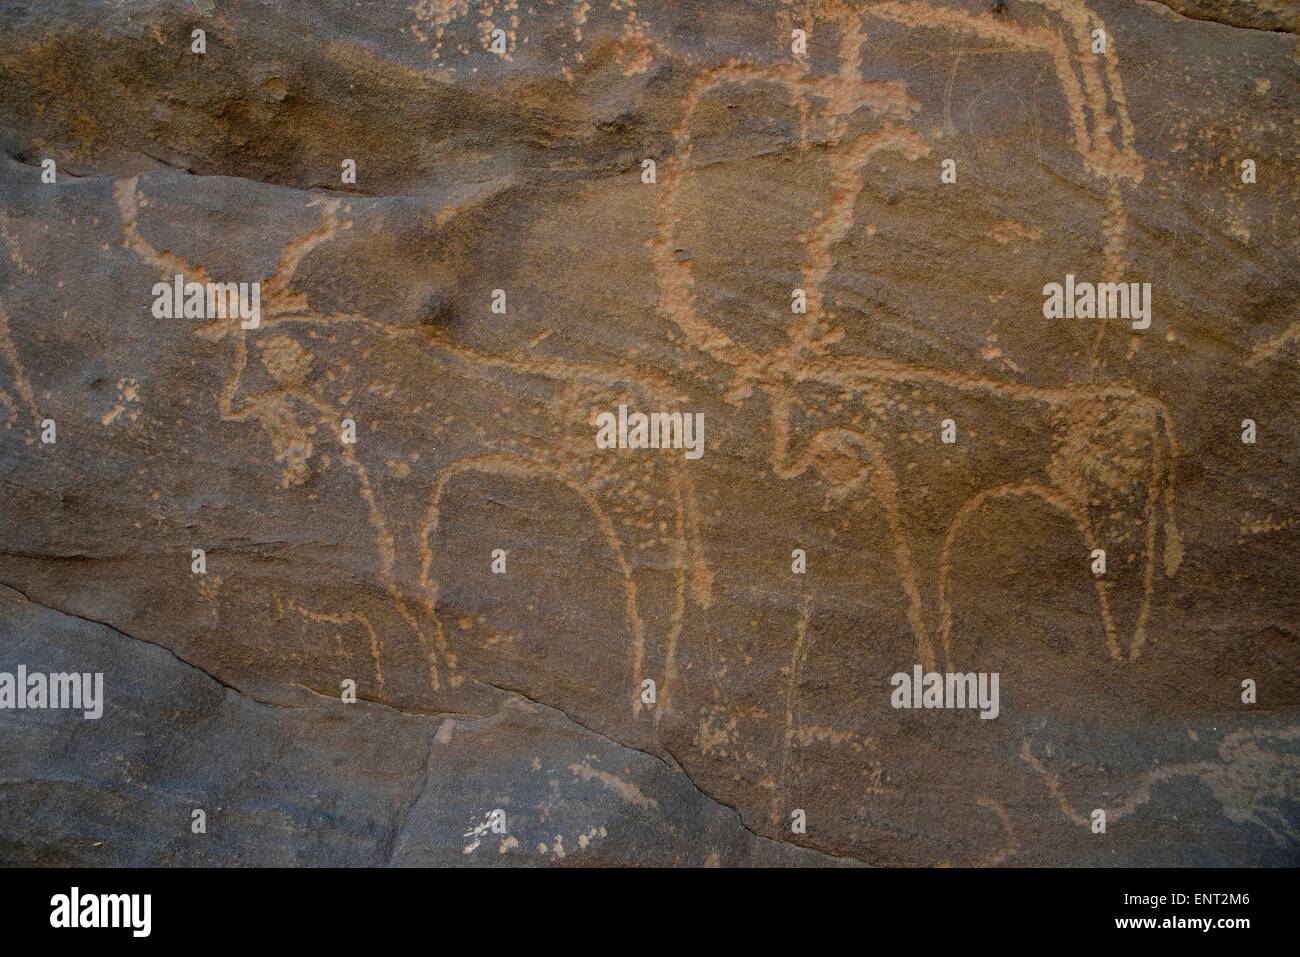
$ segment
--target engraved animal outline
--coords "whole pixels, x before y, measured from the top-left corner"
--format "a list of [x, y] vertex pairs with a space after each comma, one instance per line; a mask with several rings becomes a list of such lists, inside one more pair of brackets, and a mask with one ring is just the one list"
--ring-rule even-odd
[[[757, 388], [768, 396], [774, 419], [772, 469], [781, 478], [792, 479], [815, 467], [836, 481], [819, 459], [855, 447], [869, 460], [872, 489], [886, 513], [920, 660], [933, 668], [937, 659], [923, 619], [920, 593], [896, 498], [897, 480], [875, 437], [846, 428], [820, 431], [798, 459], [790, 452], [789, 411], [792, 384], [808, 380], [863, 394], [882, 382], [928, 383], [1039, 404], [1083, 420], [1064, 436], [1086, 449], [1089, 429], [1100, 424], [1091, 406], [1118, 401], [1147, 419], [1152, 439], [1152, 478], [1148, 489], [1146, 560], [1142, 600], [1127, 658], [1136, 658], [1144, 644], [1154, 582], [1157, 500], [1164, 498], [1166, 517], [1166, 573], [1172, 577], [1181, 561], [1181, 543], [1173, 517], [1173, 461], [1178, 452], [1165, 406], [1122, 384], [1040, 388], [877, 359], [829, 354], [838, 333], [817, 336], [822, 282], [830, 270], [830, 249], [847, 234], [861, 187], [860, 170], [874, 153], [889, 149], [913, 160], [929, 152], [920, 138], [899, 123], [916, 109], [900, 83], [862, 80], [859, 75], [864, 15], [884, 15], [913, 25], [935, 25], [920, 14], [928, 10], [943, 25], [1003, 38], [1007, 28], [996, 20], [889, 2], [847, 14], [835, 4], [842, 27], [838, 74], [824, 77], [808, 76], [798, 64], [747, 65], [733, 59], [700, 74], [687, 94], [674, 134], [676, 149], [665, 164], [657, 236], [649, 243], [659, 282], [660, 312], [685, 334], [690, 344], [733, 370], [732, 401], [740, 401]], [[691, 119], [703, 96], [716, 86], [763, 81], [787, 87], [793, 101], [810, 95], [826, 101], [822, 112], [830, 128], [832, 197], [810, 237], [802, 274], [808, 312], [790, 324], [790, 341], [763, 355], [749, 349], [698, 316], [694, 307], [693, 267], [673, 255], [678, 199], [691, 160]], [[992, 498], [1035, 495], [1073, 519], [1092, 549], [1096, 541], [1088, 522], [1086, 497], [1058, 481], [1012, 483], [985, 490], [961, 508], [947, 535], [939, 573], [940, 632], [945, 658], [951, 661], [947, 558], [954, 538], [981, 503]], [[1089, 166], [1106, 174], [1112, 196], [1120, 176], [1141, 174], [1140, 160], [1131, 151], [1131, 126], [1124, 120], [1125, 148], [1117, 149], [1109, 138], [1110, 125], [1104, 109], [1093, 105], [1094, 127], [1089, 129], [1077, 98], [1069, 97], [1077, 146]], [[847, 117], [865, 105], [885, 120], [874, 130], [843, 146]], [[1103, 581], [1095, 580], [1110, 656], [1124, 660]], [[1068, 11], [1076, 32], [1098, 21], [1080, 5], [1043, 1], [1048, 8]], [[1060, 37], [1016, 30], [1018, 41], [1062, 53]], [[1118, 256], [1118, 232], [1107, 223], [1108, 257]], [[847, 496], [857, 488], [840, 486], [833, 493]], [[1117, 72], [1110, 85], [1118, 90]]]
[[[320, 424], [332, 431], [343, 417], [329, 402], [302, 382], [285, 381], [263, 393], [249, 397], [237, 408], [233, 402], [249, 357], [246, 331], [235, 316], [229, 319], [215, 319], [198, 328], [195, 334], [217, 343], [231, 335], [233, 342], [233, 372], [217, 396], [218, 414], [223, 421], [238, 422], [257, 420], [272, 438], [280, 459], [301, 455], [302, 431], [297, 429], [288, 400], [296, 400], [317, 413]], [[343, 224], [337, 216], [342, 201], [317, 197], [309, 204], [323, 207], [322, 225], [286, 245], [270, 277], [262, 285], [261, 327], [275, 326], [284, 317], [307, 309], [306, 295], [291, 292], [288, 287], [301, 262], [311, 250], [332, 237]], [[379, 579], [395, 608], [417, 637], [426, 653], [433, 689], [440, 688], [437, 654], [443, 650], [434, 646], [411, 611], [395, 580], [394, 569], [396, 558], [394, 540], [379, 506], [366, 468], [347, 444], [340, 444], [340, 456], [356, 476], [358, 492], [368, 511], [380, 560]], [[138, 225], [140, 205], [139, 176], [114, 182], [113, 194], [122, 222], [123, 244], [167, 279], [178, 273], [203, 284], [212, 281], [207, 270], [170, 251], [156, 249], [141, 233]], [[376, 657], [376, 683], [383, 685], [382, 669]]]
[[[632, 714], [640, 714], [647, 631], [639, 610], [635, 574], [616, 529], [595, 492], [569, 466], [557, 445], [555, 461], [492, 452], [456, 459], [444, 465], [430, 492], [429, 503], [418, 531], [420, 603], [433, 622], [433, 635], [427, 634], [398, 585], [395, 569], [398, 559], [395, 541], [375, 494], [367, 468], [348, 444], [340, 444], [342, 459], [354, 473], [376, 540], [381, 585], [427, 655], [432, 689], [442, 687], [439, 662], [453, 688], [463, 681], [437, 612], [438, 582], [432, 575], [433, 551], [428, 541], [439, 525], [441, 497], [449, 481], [461, 475], [479, 473], [556, 481], [576, 494], [588, 509], [614, 555], [623, 580], [626, 622], [629, 630]], [[410, 338], [477, 369], [503, 369], [565, 383], [578, 382], [608, 388], [629, 386], [651, 400], [677, 396], [677, 390], [654, 377], [621, 365], [609, 370], [560, 359], [491, 356], [467, 349], [440, 337], [378, 321], [358, 313], [322, 313], [311, 306], [306, 294], [289, 289], [298, 268], [310, 252], [352, 225], [345, 217], [350, 208], [339, 199], [314, 196], [307, 206], [322, 208], [321, 224], [286, 245], [270, 277], [263, 282], [260, 332], [295, 323], [322, 326], [350, 322], [390, 338]], [[296, 423], [287, 404], [292, 399], [315, 411], [320, 425], [332, 433], [346, 414], [304, 382], [281, 378], [277, 387], [235, 402], [249, 354], [247, 332], [235, 317], [211, 320], [194, 333], [212, 342], [233, 341], [233, 371], [217, 396], [219, 417], [228, 422], [259, 421], [284, 459], [311, 451], [293, 447], [307, 441], [302, 435], [285, 437], [286, 421]], [[687, 595], [701, 608], [710, 605], [712, 580], [704, 555], [694, 486], [684, 463], [675, 460], [672, 476], [674, 576], [674, 606], [664, 644], [664, 667], [654, 719], [657, 723], [669, 703], [676, 678], [677, 643], [683, 628]], [[122, 221], [123, 244], [167, 278], [179, 273], [199, 283], [211, 281], [206, 269], [171, 252], [158, 250], [139, 232], [139, 177], [114, 183], [114, 196]], [[289, 601], [282, 605], [314, 623], [361, 625], [367, 632], [380, 690], [384, 685], [381, 662], [382, 645], [368, 619], [356, 612], [320, 612]], [[439, 225], [446, 223], [448, 210], [439, 213]]]
[[[1006, 394], [1016, 400], [1067, 408], [1070, 403], [1127, 402], [1151, 418], [1153, 464], [1147, 511], [1148, 538], [1144, 598], [1128, 656], [1137, 657], [1144, 639], [1154, 567], [1157, 497], [1163, 492], [1167, 516], [1166, 573], [1172, 575], [1181, 559], [1181, 545], [1173, 519], [1173, 458], [1178, 454], [1167, 409], [1123, 384], [1046, 390], [880, 360], [831, 357], [826, 350], [835, 338], [815, 336], [821, 285], [830, 268], [829, 251], [851, 226], [861, 167], [873, 153], [890, 148], [913, 160], [929, 151], [919, 139], [892, 121], [906, 117], [911, 108], [901, 88], [862, 83], [859, 77], [861, 16], [854, 24], [851, 16], [839, 16], [843, 32], [838, 80], [801, 77], [786, 64], [756, 68], [732, 61], [702, 74], [690, 90], [675, 132], [677, 149], [665, 165], [665, 188], [660, 208], [659, 235], [650, 243], [660, 282], [661, 311], [684, 332], [692, 345], [734, 369], [733, 399], [745, 398], [756, 385], [769, 394], [774, 420], [773, 470], [781, 477], [794, 478], [816, 464], [818, 444], [860, 443], [873, 458], [873, 484], [893, 531], [901, 577], [906, 587], [920, 655], [932, 668], [934, 659], [920, 614], [919, 600], [894, 495], [896, 480], [877, 443], [863, 433], [845, 429], [820, 432], [800, 459], [790, 464], [788, 403], [784, 379], [809, 376], [839, 387], [861, 388], [871, 381], [928, 381], [970, 391]], [[811, 94], [825, 98], [832, 130], [832, 187], [842, 195], [822, 217], [811, 238], [802, 278], [809, 305], [806, 319], [794, 323], [789, 344], [760, 357], [694, 314], [691, 266], [674, 258], [675, 201], [690, 161], [690, 118], [705, 91], [725, 83], [764, 82], [787, 85], [793, 98]], [[1106, 178], [1108, 203], [1104, 265], [1108, 276], [1117, 272], [1122, 258], [1124, 221], [1119, 179], [1141, 179], [1141, 161], [1132, 150], [1132, 134], [1113, 61], [1106, 62], [1122, 125], [1122, 148], [1113, 146], [1104, 111], [1089, 97], [1096, 124], [1094, 139], [1073, 83], [1072, 59], [1057, 37], [1032, 38], [1053, 53], [1071, 109], [1076, 145], [1089, 168]], [[1037, 495], [1072, 518], [1092, 546], [1085, 501], [1079, 503], [1048, 484], [1028, 482], [985, 489], [962, 507], [946, 535], [939, 585], [944, 656], [951, 662], [947, 556], [957, 533], [984, 501], [1002, 496]], [[806, 654], [806, 607], [792, 653], [781, 773], [772, 811], [788, 788], [802, 663]], [[860, 136], [846, 149], [839, 149], [845, 117], [863, 104], [890, 118], [873, 133]], [[1008, 40], [1003, 24], [986, 17], [969, 18], [962, 12], [938, 11], [940, 20], [952, 28]], [[863, 10], [861, 14], [886, 14], [901, 22], [925, 26], [913, 5], [888, 4]], [[1003, 806], [983, 799], [979, 804], [996, 812], [1007, 834], [1007, 846], [990, 861], [996, 863], [1015, 853], [1017, 845]], [[1097, 586], [1111, 657], [1122, 658], [1104, 588]], [[1073, 18], [1077, 38], [1084, 47], [1093, 17]], [[850, 92], [855, 84], [869, 94], [854, 101]], [[1163, 429], [1169, 450], [1161, 446], [1156, 428]], [[800, 103], [801, 116], [807, 117], [807, 103]]]
[[[436, 497], [435, 502], [431, 503], [430, 508], [431, 511], [436, 511]], [[228, 394], [229, 396], [233, 396], [235, 391], [237, 388], [237, 383], [235, 389], [231, 389]], [[286, 320], [292, 317], [293, 314], [287, 314], [283, 318]], [[1033, 491], [1029, 489], [1025, 489], [1023, 494], [1029, 494]], [[1015, 493], [1009, 490], [1005, 494], [1022, 494], [1020, 493]], [[189, 274], [193, 272], [193, 270], [188, 268], [185, 271]], [[240, 337], [240, 344], [242, 345], [243, 337], [241, 332]], [[435, 682], [437, 673], [435, 667], [434, 674]], [[358, 321], [354, 318], [351, 318], [347, 321]], [[442, 481], [441, 479], [439, 483], [439, 487], [441, 489]], [[332, 421], [337, 421], [337, 415]], [[489, 357], [482, 357], [486, 361]], [[1169, 505], [1172, 507], [1172, 500]], [[804, 465], [806, 469], [809, 465]], [[1108, 238], [1108, 244], [1110, 241], [1109, 236]], [[451, 465], [447, 466], [450, 470]], [[827, 340], [821, 340], [824, 342]], [[286, 394], [290, 394], [287, 391]], [[279, 271], [277, 268], [277, 273]], [[452, 463], [453, 465], [457, 463]], [[1134, 658], [1136, 655], [1134, 653]], [[954, 528], [956, 527], [954, 524]], [[788, 448], [787, 453], [788, 455]]]
[[[1137, 775], [1129, 797], [1106, 808], [1107, 823], [1111, 824], [1137, 812], [1138, 808], [1152, 800], [1153, 785], [1178, 778], [1194, 777], [1219, 801], [1227, 818], [1237, 823], [1250, 823], [1266, 831], [1277, 845], [1300, 844], [1300, 830], [1282, 811], [1267, 802], [1270, 796], [1293, 800], [1300, 795], [1296, 785], [1300, 778], [1300, 754], [1260, 747], [1261, 740], [1300, 741], [1300, 727], [1293, 726], [1274, 730], [1263, 728], [1246, 729], [1225, 734], [1217, 747], [1218, 759], [1161, 765]], [[1042, 778], [1044, 785], [1064, 816], [1073, 824], [1086, 828], [1091, 826], [1091, 816], [1078, 810], [1069, 799], [1059, 779], [1034, 752], [1031, 740], [1025, 736], [1019, 757]], [[1255, 787], [1247, 792], [1234, 777], [1234, 765], [1238, 775], [1247, 775]]]

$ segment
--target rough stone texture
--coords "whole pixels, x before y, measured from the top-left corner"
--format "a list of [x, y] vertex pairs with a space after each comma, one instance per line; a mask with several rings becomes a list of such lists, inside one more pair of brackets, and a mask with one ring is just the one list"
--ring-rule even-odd
[[1241, 27], [1295, 33], [1300, 32], [1300, 5], [1291, 0], [1158, 0], [1183, 15], [1195, 19], [1215, 21]]
[[[1300, 675], [1296, 400], [1300, 357], [1296, 6], [1278, 3], [885, 0], [879, 3], [601, 2], [4, 2], [0, 4], [0, 582], [0, 669], [104, 671], [108, 710], [97, 723], [66, 712], [0, 711], [0, 847], [5, 863], [604, 864], [1295, 864], [1300, 843]], [[1001, 673], [1001, 715], [891, 709], [889, 676], [917, 665]], [[597, 450], [593, 417], [619, 406], [704, 412], [707, 452]], [[1153, 323], [1043, 319], [1042, 288], [1065, 276], [1152, 282]], [[262, 282], [262, 324], [153, 317], [153, 284], [180, 272], [195, 281]], [[493, 808], [507, 811], [508, 838], [482, 829]], [[809, 55], [790, 54], [794, 27], [810, 31]], [[1092, 547], [1108, 553], [1104, 580], [1088, 571]], [[357, 160], [358, 184], [339, 186], [342, 159]], [[208, 834], [189, 833], [192, 808], [207, 809]], [[361, 703], [337, 700], [345, 678], [358, 681]], [[207, 575], [190, 574], [193, 547], [207, 549]], [[508, 550], [508, 574], [490, 573], [492, 549]], [[808, 574], [791, 574], [791, 549], [807, 550]], [[958, 183], [939, 184], [944, 158], [958, 161]], [[959, 423], [956, 446], [938, 440], [944, 418]], [[356, 420], [358, 443], [339, 443], [342, 419]], [[808, 314], [790, 313], [794, 287], [808, 293]], [[1258, 183], [1241, 183], [1241, 159], [1257, 161]], [[644, 678], [658, 683], [653, 708], [637, 697]], [[207, 30], [207, 54], [190, 52], [192, 29]], [[41, 183], [42, 159], [57, 160], [58, 183]], [[1242, 419], [1258, 422], [1258, 443], [1240, 442]], [[794, 808], [807, 811], [807, 834], [789, 832]], [[1088, 49], [1095, 28], [1108, 33], [1107, 55]], [[506, 30], [506, 56], [489, 51], [494, 28]]]
[[[159, 649], [93, 623], [31, 604], [9, 588], [0, 593], [7, 634], [4, 669], [36, 659], [51, 670], [96, 670], [117, 678], [100, 724], [71, 722], [50, 711], [15, 712], [7, 727], [5, 816], [8, 824], [0, 842], [8, 863], [64, 865], [383, 865], [482, 863], [552, 863], [573, 857], [595, 865], [645, 859], [662, 864], [702, 864], [701, 847], [720, 865], [822, 863], [824, 855], [755, 836], [744, 828], [737, 813], [714, 802], [659, 759], [620, 745], [548, 708], [513, 695], [491, 717], [402, 713], [376, 703], [315, 702], [311, 707], [278, 706], [246, 697]], [[213, 822], [212, 840], [195, 839], [188, 829], [191, 808], [205, 807]], [[506, 811], [509, 837], [502, 841], [486, 826], [485, 799]]]

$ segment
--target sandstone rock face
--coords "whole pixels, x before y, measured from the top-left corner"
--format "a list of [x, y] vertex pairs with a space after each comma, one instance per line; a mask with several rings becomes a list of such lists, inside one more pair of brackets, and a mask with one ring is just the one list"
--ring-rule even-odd
[[[666, 0], [73, 2], [0, 2], [0, 671], [103, 673], [103, 717], [56, 709], [0, 709], [0, 858], [29, 864], [904, 865], [1295, 864], [1300, 846], [1300, 677], [1296, 396], [1300, 362], [1296, 6], [1275, 1], [939, 0], [672, 3]], [[892, 675], [926, 671], [998, 674], [998, 712], [897, 708]], [[599, 447], [597, 417], [620, 410], [703, 416], [703, 451]], [[1047, 318], [1045, 286], [1149, 282], [1149, 316]], [[258, 283], [258, 320], [160, 308], [176, 275], [185, 283]]]

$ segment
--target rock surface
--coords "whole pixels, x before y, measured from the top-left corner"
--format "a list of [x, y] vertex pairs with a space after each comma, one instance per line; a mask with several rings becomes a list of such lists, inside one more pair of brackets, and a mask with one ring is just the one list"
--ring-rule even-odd
[[[0, 710], [0, 861], [47, 864], [1266, 864], [1300, 861], [1300, 499], [1296, 492], [1300, 276], [1297, 7], [1274, 0], [718, 2], [86, 2], [2, 0], [0, 26], [0, 670], [104, 672], [105, 714], [95, 722], [68, 711]], [[1000, 714], [892, 708], [890, 676], [916, 667], [1000, 675]], [[1151, 327], [1121, 319], [1044, 319], [1044, 285], [1066, 278], [1151, 283]], [[705, 452], [597, 448], [595, 416], [619, 409], [703, 413]], [[260, 282], [260, 320], [156, 317], [156, 282]]]

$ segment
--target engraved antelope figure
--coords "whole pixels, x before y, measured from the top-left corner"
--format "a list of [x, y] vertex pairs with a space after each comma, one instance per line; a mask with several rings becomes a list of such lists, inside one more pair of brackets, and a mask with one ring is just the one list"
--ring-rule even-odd
[[[1069, 100], [1076, 145], [1088, 168], [1107, 180], [1106, 270], [1122, 252], [1122, 209], [1116, 213], [1119, 179], [1141, 177], [1141, 162], [1134, 152], [1117, 71], [1086, 62], [1076, 70], [1070, 47], [1053, 31], [1005, 24], [995, 18], [913, 4], [885, 2], [854, 13], [829, 3], [841, 25], [838, 73], [813, 77], [797, 62], [757, 66], [732, 60], [700, 74], [688, 92], [674, 134], [675, 152], [665, 164], [657, 234], [649, 244], [659, 284], [661, 314], [684, 333], [688, 343], [731, 370], [730, 400], [739, 404], [758, 391], [767, 402], [772, 424], [771, 468], [776, 476], [787, 481], [815, 471], [827, 482], [831, 499], [844, 499], [860, 492], [871, 495], [885, 514], [918, 659], [929, 668], [954, 659], [949, 558], [955, 539], [983, 504], [997, 499], [1035, 497], [1072, 519], [1090, 550], [1107, 543], [1105, 515], [1118, 510], [1135, 494], [1141, 496], [1142, 595], [1130, 638], [1122, 642], [1104, 579], [1094, 579], [1108, 654], [1116, 660], [1136, 659], [1145, 643], [1157, 565], [1160, 519], [1164, 521], [1163, 572], [1172, 577], [1182, 560], [1182, 547], [1174, 517], [1174, 463], [1178, 450], [1167, 408], [1124, 383], [1039, 387], [872, 357], [833, 352], [844, 330], [825, 328], [821, 289], [833, 266], [830, 251], [849, 234], [866, 164], [876, 154], [893, 153], [913, 162], [929, 154], [929, 146], [905, 124], [919, 107], [899, 81], [864, 81], [859, 74], [865, 15], [980, 35], [1053, 55]], [[765, 83], [785, 90], [806, 111], [815, 100], [828, 130], [829, 193], [808, 235], [801, 276], [808, 309], [789, 322], [786, 343], [764, 351], [743, 345], [700, 315], [692, 262], [675, 254], [683, 188], [692, 166], [692, 120], [704, 96], [721, 86]], [[872, 410], [895, 404], [904, 392], [942, 390], [961, 398], [1000, 401], [1013, 421], [1030, 408], [1050, 421], [1052, 451], [1012, 480], [984, 488], [954, 508], [947, 529], [924, 564], [917, 559], [917, 532], [909, 529], [900, 504], [900, 483], [884, 444], [886, 421], [879, 415], [871, 428], [832, 422], [802, 441], [790, 425], [797, 389], [825, 390]], [[1082, 5], [1044, 0], [1043, 5], [1063, 16], [1080, 45], [1096, 20]], [[872, 130], [850, 137], [849, 118], [864, 109], [877, 121]], [[1109, 85], [1121, 120], [1118, 141], [1103, 99]], [[937, 621], [926, 622], [926, 593], [937, 608]]]
[[[460, 345], [442, 331], [398, 325], [353, 312], [324, 312], [311, 305], [309, 294], [294, 288], [294, 277], [307, 255], [352, 227], [350, 203], [317, 195], [306, 205], [319, 211], [319, 225], [286, 244], [271, 275], [262, 282], [262, 322], [256, 331], [245, 330], [236, 319], [214, 319], [196, 328], [196, 336], [230, 347], [233, 367], [216, 400], [222, 420], [257, 423], [267, 435], [286, 487], [303, 482], [315, 455], [335, 451], [350, 472], [376, 542], [379, 580], [395, 609], [428, 658], [430, 688], [458, 687], [465, 678], [439, 612], [439, 591], [433, 539], [442, 522], [442, 500], [449, 486], [463, 478], [490, 475], [565, 488], [587, 513], [611, 553], [621, 582], [628, 643], [629, 703], [633, 717], [642, 713], [641, 685], [653, 666], [658, 692], [655, 721], [669, 702], [676, 677], [677, 648], [688, 598], [702, 608], [711, 602], [711, 578], [703, 553], [694, 486], [680, 450], [641, 459], [598, 451], [594, 441], [593, 413], [632, 399], [647, 408], [668, 409], [682, 400], [680, 389], [631, 366], [598, 367], [554, 357], [484, 354]], [[482, 429], [478, 449], [443, 463], [427, 493], [426, 506], [412, 523], [392, 519], [382, 506], [371, 464], [355, 445], [331, 443], [315, 436], [336, 434], [348, 410], [310, 379], [312, 333], [339, 326], [351, 327], [382, 340], [416, 343], [415, 357], [436, 356], [447, 377], [473, 388], [491, 388], [502, 374], [529, 380], [529, 393], [544, 395], [541, 413], [530, 416], [527, 429]], [[141, 231], [141, 184], [139, 178], [116, 182], [114, 196], [123, 225], [123, 244], [163, 276], [208, 282], [208, 269], [155, 247]], [[650, 537], [672, 572], [669, 621], [653, 646], [644, 614], [646, 554]], [[355, 612], [313, 611], [290, 599], [279, 604], [317, 624], [360, 626], [367, 633], [379, 688], [383, 690], [382, 641], [371, 622]], [[243, 382], [255, 358], [275, 383], [256, 392]], [[398, 545], [402, 531], [417, 547], [414, 566]], [[630, 507], [623, 487], [632, 479], [640, 490]], [[636, 512], [619, 522], [615, 508]]]

